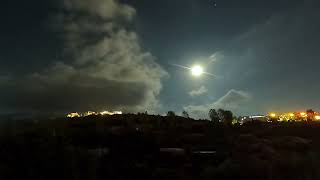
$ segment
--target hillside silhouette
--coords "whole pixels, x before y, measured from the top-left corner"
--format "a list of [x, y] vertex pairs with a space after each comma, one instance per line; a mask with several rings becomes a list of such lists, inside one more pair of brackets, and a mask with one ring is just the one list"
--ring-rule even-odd
[[28, 120], [22, 120], [18, 122], [10, 121], [2, 124], [0, 142], [0, 173], [1, 179], [66, 179], [70, 180], [87, 179], [97, 180], [104, 179], [253, 179], [319, 179], [320, 158], [319, 154], [320, 146], [319, 140], [320, 134], [320, 124], [316, 122], [294, 122], [272, 123], [254, 122], [243, 125], [191, 119], [184, 112], [185, 117], [177, 116], [171, 113], [166, 116], [158, 116], [139, 113], [108, 116], [91, 116], [79, 118], [71, 118]]

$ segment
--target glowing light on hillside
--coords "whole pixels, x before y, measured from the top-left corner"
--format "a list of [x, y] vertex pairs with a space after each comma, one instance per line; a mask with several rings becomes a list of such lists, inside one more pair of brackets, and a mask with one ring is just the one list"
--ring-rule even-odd
[[111, 112], [107, 111], [103, 111], [99, 113], [101, 114], [99, 115], [117, 115], [118, 113], [118, 115], [122, 114], [122, 111], [115, 111]]
[[82, 113], [80, 114], [76, 112], [67, 114], [68, 119], [69, 118], [84, 117], [90, 116], [94, 116], [103, 115], [101, 116], [110, 115], [119, 115], [123, 114], [122, 111], [111, 111], [113, 112], [107, 111], [103, 111], [98, 113], [93, 111], [88, 111], [84, 113]]
[[80, 117], [79, 113], [70, 113], [66, 116], [69, 118], [73, 118]]
[[97, 115], [97, 113], [93, 111], [89, 111], [85, 113], [84, 116], [88, 116]]
[[114, 111], [114, 114], [119, 114], [119, 115], [123, 114], [122, 111]]
[[270, 117], [274, 118], [275, 116], [276, 118], [276, 114], [274, 113], [270, 113]]
[[102, 115], [110, 115], [111, 113], [107, 111], [103, 111], [99, 113]]
[[203, 68], [201, 66], [197, 65], [193, 67], [192, 66], [191, 71], [193, 76], [201, 76], [204, 72]]
[[277, 119], [279, 121], [304, 121], [308, 119], [311, 120], [320, 121], [320, 112], [315, 112], [312, 115], [306, 112], [290, 112], [286, 113], [268, 113], [268, 117], [271, 119]]
[[302, 112], [301, 111], [300, 116], [305, 117], [308, 115], [304, 112]]

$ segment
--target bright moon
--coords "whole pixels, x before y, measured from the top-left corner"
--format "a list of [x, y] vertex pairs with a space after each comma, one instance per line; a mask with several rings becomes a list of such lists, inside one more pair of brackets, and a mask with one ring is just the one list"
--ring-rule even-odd
[[202, 67], [198, 65], [194, 66], [191, 68], [192, 75], [195, 76], [199, 76], [203, 74], [203, 72], [204, 72]]

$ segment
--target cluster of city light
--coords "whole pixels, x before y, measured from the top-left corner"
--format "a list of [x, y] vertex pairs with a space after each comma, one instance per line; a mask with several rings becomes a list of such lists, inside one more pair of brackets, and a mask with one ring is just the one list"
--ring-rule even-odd
[[307, 117], [307, 113], [303, 112], [300, 112], [300, 116], [303, 117]]
[[75, 112], [76, 113], [70, 113], [66, 116], [69, 118], [72, 118], [81, 117], [80, 114]]
[[122, 114], [122, 111], [111, 111], [113, 112], [108, 111], [96, 112], [92, 111], [88, 111], [83, 113], [74, 112], [67, 114], [67, 117], [70, 118], [85, 117], [89, 116], [93, 116], [102, 115], [102, 116], [109, 115], [118, 115]]
[[120, 111], [115, 111], [111, 112], [107, 111], [104, 111], [100, 112], [100, 115], [111, 115], [122, 114], [122, 112]]
[[269, 113], [269, 116], [273, 118], [275, 118], [277, 116], [276, 113]]
[[316, 112], [312, 113], [302, 112], [297, 112], [281, 113], [277, 113], [271, 112], [273, 113], [269, 113], [268, 116], [271, 119], [277, 119], [281, 121], [296, 120], [306, 120], [308, 119], [320, 121], [320, 113]]

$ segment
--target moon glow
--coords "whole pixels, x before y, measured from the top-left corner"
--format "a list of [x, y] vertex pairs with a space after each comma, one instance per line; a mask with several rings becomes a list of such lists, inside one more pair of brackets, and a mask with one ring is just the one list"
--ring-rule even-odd
[[202, 75], [204, 72], [203, 68], [201, 66], [197, 65], [195, 67], [194, 65], [191, 69], [191, 71], [192, 75], [197, 77]]
[[199, 65], [196, 65], [192, 67], [189, 67], [177, 64], [171, 64], [169, 65], [175, 66], [180, 68], [185, 69], [189, 71], [191, 71], [191, 75], [195, 77], [198, 77], [204, 75], [212, 76], [216, 78], [217, 78], [217, 76], [211, 73], [204, 71], [203, 67]]

